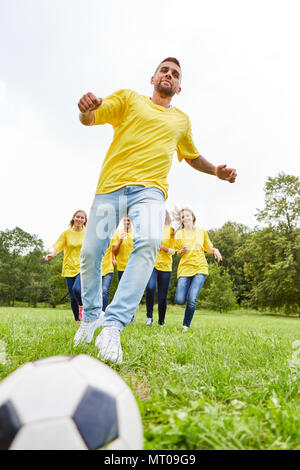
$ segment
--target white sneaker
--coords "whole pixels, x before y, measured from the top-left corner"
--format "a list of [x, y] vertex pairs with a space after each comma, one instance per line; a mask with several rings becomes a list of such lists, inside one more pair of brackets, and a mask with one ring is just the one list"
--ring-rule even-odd
[[148, 326], [152, 326], [153, 320], [153, 319], [148, 317], [146, 320], [146, 321], [145, 325]]
[[183, 332], [184, 332], [188, 331], [189, 327], [184, 325], [183, 328]]
[[123, 356], [120, 341], [120, 329], [115, 326], [105, 326], [102, 330], [96, 339], [95, 344], [99, 349], [98, 357], [104, 361], [108, 361], [116, 363], [121, 365]]
[[75, 335], [74, 340], [74, 347], [76, 347], [81, 343], [89, 343], [93, 340], [94, 332], [103, 325], [104, 316], [104, 312], [102, 312], [99, 318], [96, 320], [92, 322], [88, 322], [82, 321], [80, 322], [80, 326]]

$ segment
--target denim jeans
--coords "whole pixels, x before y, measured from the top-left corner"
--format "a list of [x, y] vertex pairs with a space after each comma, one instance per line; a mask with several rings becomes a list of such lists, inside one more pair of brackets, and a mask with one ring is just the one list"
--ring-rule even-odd
[[193, 318], [196, 306], [197, 299], [201, 289], [206, 279], [206, 274], [198, 274], [188, 277], [180, 277], [178, 280], [175, 297], [175, 303], [177, 304], [184, 305], [186, 301], [185, 315], [184, 316], [183, 325], [189, 327]]
[[157, 293], [158, 308], [159, 318], [158, 322], [160, 325], [164, 325], [165, 316], [167, 305], [167, 297], [171, 276], [171, 271], [166, 271], [168, 272], [158, 270], [154, 268], [146, 288], [146, 300], [147, 318], [153, 318], [153, 309], [155, 297], [156, 285], [158, 294]]
[[100, 316], [102, 309], [102, 284], [100, 280], [102, 259], [109, 245], [110, 240], [123, 216], [129, 215], [134, 229], [134, 237], [133, 250], [130, 255], [129, 260], [112, 301], [106, 308], [104, 319], [104, 326], [116, 326], [122, 330], [130, 321], [141, 299], [155, 263], [156, 256], [160, 246], [165, 217], [164, 195], [159, 189], [139, 186], [127, 186], [119, 190], [106, 194], [97, 194], [94, 199], [88, 219], [81, 255], [81, 269], [82, 297], [84, 309], [83, 319], [88, 322], [94, 321]]
[[113, 272], [111, 273], [109, 273], [104, 276], [102, 276], [102, 309], [105, 313], [106, 308], [109, 303], [109, 292], [112, 280], [113, 280]]
[[67, 287], [69, 292], [70, 302], [74, 317], [75, 321], [79, 321], [79, 304], [81, 307], [82, 303], [81, 294], [81, 289], [80, 274], [79, 272], [76, 276], [72, 277], [66, 277], [65, 280], [66, 278]]

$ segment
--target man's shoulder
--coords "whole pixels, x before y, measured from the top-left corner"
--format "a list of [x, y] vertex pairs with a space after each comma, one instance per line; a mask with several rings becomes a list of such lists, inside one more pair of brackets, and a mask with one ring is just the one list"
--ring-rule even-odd
[[175, 112], [182, 116], [182, 118], [187, 119], [185, 120], [190, 121], [190, 119], [187, 113], [178, 108], [174, 106], [173, 109]]

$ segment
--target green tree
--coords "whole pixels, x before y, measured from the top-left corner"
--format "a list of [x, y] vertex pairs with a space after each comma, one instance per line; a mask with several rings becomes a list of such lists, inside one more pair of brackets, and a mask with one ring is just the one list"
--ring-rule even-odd
[[42, 259], [44, 251], [43, 242], [36, 235], [32, 235], [24, 231], [17, 226], [14, 230], [0, 231], [0, 297], [5, 301], [8, 306], [23, 294], [25, 288], [35, 282], [37, 274], [42, 271], [40, 260]]
[[232, 288], [232, 282], [227, 271], [221, 268], [217, 263], [214, 263], [209, 266], [209, 274], [199, 296], [197, 303], [197, 307], [207, 308], [221, 312], [231, 311], [237, 307], [237, 300]]
[[[246, 297], [251, 288], [245, 277], [244, 270], [244, 262], [242, 258], [237, 255], [237, 251], [251, 235], [251, 230], [246, 226], [242, 224], [238, 224], [234, 222], [228, 221], [219, 229], [209, 230], [208, 233], [215, 247], [217, 247], [221, 253], [222, 257], [222, 261], [220, 264], [221, 270], [226, 270], [230, 276], [231, 280], [233, 281], [232, 288], [239, 304], [246, 298]], [[209, 263], [214, 262], [214, 258], [213, 255], [208, 255], [207, 258]]]
[[245, 245], [238, 250], [238, 254], [245, 262], [244, 268], [245, 276], [252, 286], [249, 298], [254, 306], [280, 310], [288, 313], [300, 311], [300, 231], [299, 227], [300, 213], [300, 179], [294, 176], [281, 173], [275, 178], [268, 178], [265, 187], [265, 208], [257, 212], [257, 218], [265, 227], [261, 229], [257, 228]]

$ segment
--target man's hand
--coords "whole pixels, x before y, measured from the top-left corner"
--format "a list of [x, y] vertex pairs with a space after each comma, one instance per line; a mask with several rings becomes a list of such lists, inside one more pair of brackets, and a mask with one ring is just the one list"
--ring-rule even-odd
[[218, 178], [222, 180], [225, 180], [231, 183], [234, 183], [237, 175], [236, 170], [232, 168], [227, 168], [227, 164], [217, 165], [215, 173]]
[[99, 108], [99, 107], [102, 103], [102, 98], [97, 98], [93, 93], [89, 92], [87, 94], [83, 95], [81, 99], [79, 100], [78, 105], [80, 112], [84, 114], [90, 112], [90, 111], [94, 111]]

